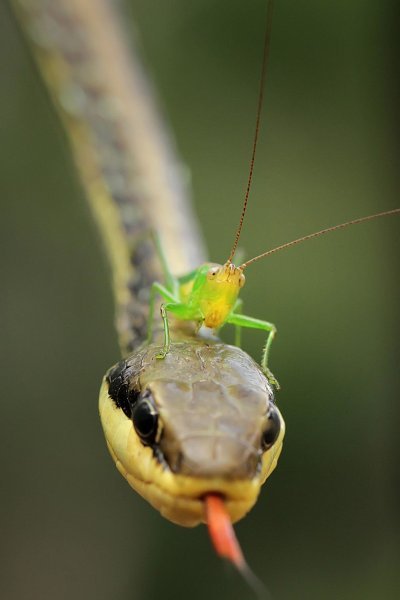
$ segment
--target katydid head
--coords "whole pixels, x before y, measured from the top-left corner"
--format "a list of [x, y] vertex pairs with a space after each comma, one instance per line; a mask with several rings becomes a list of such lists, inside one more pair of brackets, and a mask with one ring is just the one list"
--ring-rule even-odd
[[243, 273], [243, 269], [240, 267], [236, 267], [232, 262], [228, 261], [223, 265], [214, 265], [210, 267], [207, 273], [207, 280], [211, 285], [215, 284], [216, 286], [223, 285], [236, 287], [239, 289], [243, 287], [245, 283], [245, 277]]

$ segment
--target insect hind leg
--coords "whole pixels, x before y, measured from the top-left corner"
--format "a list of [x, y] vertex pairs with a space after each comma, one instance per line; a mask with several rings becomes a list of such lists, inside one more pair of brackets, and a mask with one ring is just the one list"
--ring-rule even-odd
[[226, 322], [235, 325], [235, 327], [243, 327], [262, 330], [268, 332], [267, 340], [263, 349], [261, 363], [261, 367], [269, 382], [278, 389], [280, 389], [280, 385], [275, 377], [268, 367], [268, 359], [271, 345], [277, 331], [275, 325], [269, 322], [257, 319], [244, 315], [236, 313], [232, 313], [228, 318]]

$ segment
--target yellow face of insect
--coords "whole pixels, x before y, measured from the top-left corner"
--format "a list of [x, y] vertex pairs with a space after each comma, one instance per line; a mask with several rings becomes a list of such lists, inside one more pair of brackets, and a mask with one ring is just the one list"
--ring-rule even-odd
[[204, 322], [205, 326], [215, 329], [221, 327], [234, 307], [240, 290], [244, 285], [245, 281], [245, 277], [241, 268], [237, 267], [231, 263], [227, 263], [223, 265], [218, 265], [211, 267], [207, 273], [205, 282], [200, 301], [200, 307], [204, 317]]
[[236, 267], [233, 263], [226, 263], [223, 265], [215, 265], [210, 268], [207, 274], [207, 279], [209, 282], [213, 282], [217, 284], [225, 284], [236, 287], [239, 289], [243, 287], [245, 283], [245, 276], [242, 269], [240, 267]]

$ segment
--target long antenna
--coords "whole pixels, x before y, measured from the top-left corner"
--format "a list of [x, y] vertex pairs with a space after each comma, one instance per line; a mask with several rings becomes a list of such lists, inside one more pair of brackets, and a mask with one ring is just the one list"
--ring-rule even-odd
[[243, 207], [235, 237], [235, 240], [233, 245], [227, 262], [231, 263], [237, 248], [247, 207], [250, 190], [252, 181], [256, 151], [258, 139], [263, 102], [265, 83], [268, 61], [272, 26], [273, 0], [269, 0], [267, 5], [266, 24], [262, 66], [259, 86], [258, 103], [256, 117], [255, 133], [254, 135], [252, 152], [251, 156], [249, 174]]
[[358, 224], [378, 218], [398, 214], [400, 214], [400, 208], [386, 211], [353, 220], [309, 234], [274, 248], [259, 255], [247, 261], [240, 266], [242, 270], [251, 264], [261, 259], [279, 251], [306, 241], [316, 237], [318, 237], [330, 232], [345, 228], [349, 226]]

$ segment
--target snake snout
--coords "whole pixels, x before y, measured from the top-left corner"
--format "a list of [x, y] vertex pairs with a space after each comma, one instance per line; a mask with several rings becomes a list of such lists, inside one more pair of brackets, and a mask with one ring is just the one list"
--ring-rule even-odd
[[172, 456], [168, 456], [168, 450], [165, 457], [172, 470], [178, 469], [179, 473], [193, 477], [204, 477], [228, 479], [251, 479], [256, 473], [259, 463], [259, 454], [254, 446], [246, 441], [241, 440], [227, 434], [215, 434], [200, 433], [191, 435], [181, 442], [181, 446], [179, 454], [179, 460], [174, 461]]

